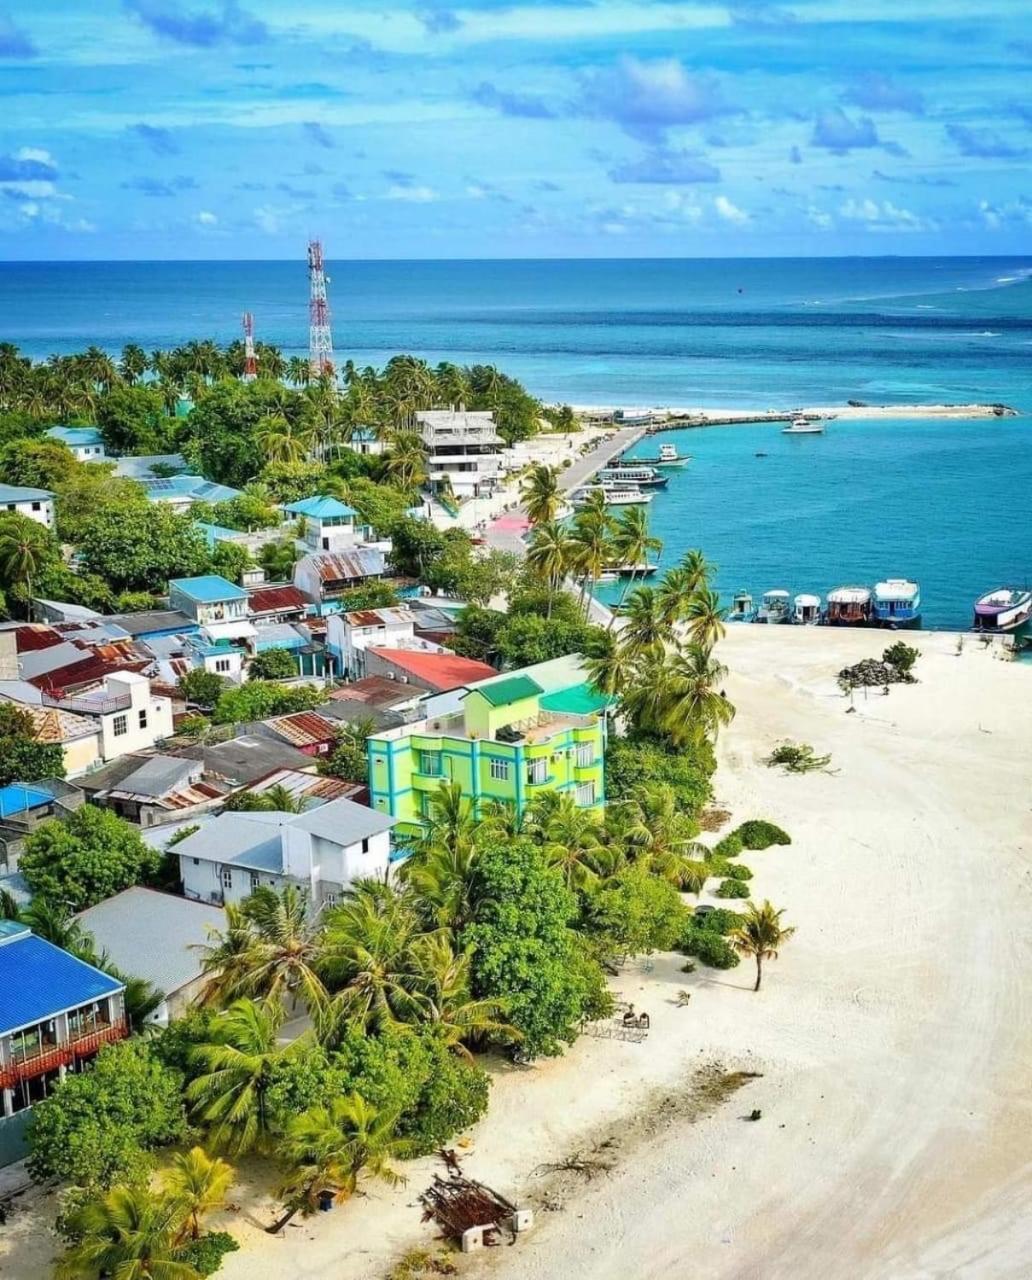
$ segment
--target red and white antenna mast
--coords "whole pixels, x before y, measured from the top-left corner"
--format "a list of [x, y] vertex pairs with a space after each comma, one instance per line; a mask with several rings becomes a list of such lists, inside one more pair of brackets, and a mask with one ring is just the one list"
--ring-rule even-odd
[[320, 240], [311, 240], [308, 245], [308, 256], [310, 287], [310, 333], [309, 360], [311, 376], [317, 378], [327, 375], [334, 377], [333, 352], [322, 245]]
[[254, 326], [252, 313], [246, 311], [242, 318], [244, 337], [244, 370], [243, 377], [245, 381], [253, 381], [257, 376], [257, 360], [254, 345]]

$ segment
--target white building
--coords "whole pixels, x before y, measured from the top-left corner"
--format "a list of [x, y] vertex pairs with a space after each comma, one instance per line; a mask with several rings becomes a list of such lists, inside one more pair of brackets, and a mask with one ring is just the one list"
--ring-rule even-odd
[[137, 752], [150, 748], [173, 733], [172, 702], [170, 698], [152, 695], [149, 678], [133, 672], [124, 671], [109, 676], [97, 688], [61, 698], [43, 696], [44, 704], [93, 717], [99, 725], [100, 737], [99, 749], [101, 759], [109, 761], [131, 752]]
[[279, 889], [290, 883], [304, 890], [317, 906], [333, 903], [347, 887], [359, 878], [386, 878], [390, 863], [392, 818], [346, 799], [338, 799], [300, 814], [267, 811], [223, 813], [174, 846], [179, 859], [184, 892], [188, 897], [219, 904], [242, 901], [261, 885]]
[[0, 484], [0, 511], [13, 512], [33, 520], [49, 528], [54, 528], [54, 494], [50, 491], [34, 488]]
[[327, 621], [326, 646], [334, 658], [336, 671], [344, 678], [355, 681], [367, 674], [365, 663], [365, 650], [373, 645], [400, 649], [408, 645], [440, 650], [439, 646], [416, 640], [414, 630], [419, 617], [414, 611], [402, 607], [385, 607], [329, 615]]
[[285, 505], [283, 509], [292, 516], [304, 520], [304, 531], [301, 540], [308, 549], [315, 552], [325, 551], [334, 552], [353, 548], [357, 543], [369, 541], [371, 532], [355, 509], [333, 497], [319, 495]]
[[498, 434], [491, 411], [468, 411], [461, 408], [457, 410], [436, 410], [419, 412], [415, 415], [418, 432], [426, 445], [430, 489], [437, 494], [450, 488], [457, 498], [470, 498], [490, 494], [498, 483], [501, 473], [501, 458], [504, 441]]
[[319, 606], [336, 600], [346, 591], [364, 584], [369, 580], [383, 577], [386, 570], [386, 559], [383, 551], [373, 546], [359, 546], [350, 550], [312, 553], [303, 556], [295, 563], [293, 583], [307, 600]]
[[105, 446], [101, 432], [95, 427], [69, 427], [57, 426], [45, 431], [46, 438], [61, 442], [66, 445], [78, 461], [83, 462], [104, 461], [106, 457]]

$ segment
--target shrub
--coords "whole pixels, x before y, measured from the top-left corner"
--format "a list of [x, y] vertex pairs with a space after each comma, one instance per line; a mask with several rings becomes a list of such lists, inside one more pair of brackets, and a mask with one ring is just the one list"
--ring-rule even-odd
[[831, 754], [817, 755], [810, 744], [785, 742], [777, 745], [765, 762], [770, 767], [782, 767], [787, 772], [799, 774], [826, 769], [831, 761]]
[[737, 862], [716, 862], [712, 864], [712, 874], [717, 877], [721, 876], [744, 881], [752, 880], [754, 872], [747, 865]]
[[210, 1276], [219, 1270], [225, 1255], [238, 1250], [239, 1246], [235, 1239], [226, 1231], [206, 1233], [196, 1240], [191, 1240], [179, 1250], [177, 1260], [192, 1267], [203, 1277]]
[[298, 662], [293, 652], [284, 648], [273, 648], [258, 652], [251, 661], [248, 674], [250, 679], [269, 680], [291, 679], [298, 675]]
[[693, 924], [686, 929], [679, 946], [679, 950], [711, 968], [728, 969], [735, 967], [739, 962], [739, 956], [725, 939], [720, 932]]
[[728, 859], [736, 857], [742, 850], [744, 846], [740, 832], [736, 830], [730, 833], [718, 842], [713, 851], [714, 855], [720, 859]]
[[749, 897], [749, 887], [743, 880], [729, 878], [722, 881], [715, 892], [715, 897], [727, 899], [745, 899]]
[[752, 851], [759, 851], [774, 845], [791, 845], [791, 839], [785, 831], [776, 825], [766, 820], [748, 820], [740, 826], [735, 834], [739, 837], [742, 847]]
[[911, 672], [921, 652], [913, 647], [907, 645], [901, 640], [896, 642], [884, 651], [882, 657], [883, 662], [895, 667], [902, 675], [909, 678]]
[[692, 928], [722, 935], [726, 935], [737, 926], [741, 919], [741, 914], [729, 908], [717, 908], [701, 916], [692, 917]]

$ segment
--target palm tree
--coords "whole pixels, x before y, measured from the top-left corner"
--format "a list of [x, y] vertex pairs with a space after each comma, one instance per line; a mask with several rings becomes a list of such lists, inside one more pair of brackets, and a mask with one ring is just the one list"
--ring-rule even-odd
[[293, 424], [281, 415], [271, 415], [261, 422], [256, 432], [256, 440], [269, 462], [294, 463], [303, 461], [307, 456], [312, 437], [311, 431], [307, 428]]
[[303, 812], [303, 799], [293, 793], [283, 784], [275, 784], [261, 794], [268, 803], [268, 808], [273, 811], [291, 814], [297, 814]]
[[698, 893], [698, 869], [706, 857], [706, 847], [694, 841], [695, 827], [689, 818], [678, 808], [675, 794], [671, 787], [653, 784], [636, 787], [629, 803], [623, 807], [626, 824], [623, 834], [626, 841], [654, 872], [683, 890]]
[[[623, 566], [632, 566], [632, 571], [626, 578], [618, 604], [622, 605], [628, 588], [640, 568], [644, 569], [648, 563], [649, 553], [662, 551], [662, 540], [650, 534], [647, 512], [643, 506], [626, 507], [621, 513], [614, 526], [611, 538], [613, 559]], [[616, 621], [614, 614], [609, 627]]]
[[558, 482], [558, 470], [543, 463], [533, 465], [524, 478], [521, 485], [521, 497], [529, 520], [532, 525], [546, 524], [555, 520], [562, 503], [562, 497]]
[[622, 641], [631, 655], [640, 655], [664, 645], [672, 639], [672, 629], [660, 606], [656, 591], [649, 587], [641, 586], [633, 589], [619, 611], [624, 623], [621, 632]]
[[590, 684], [600, 693], [612, 699], [618, 698], [629, 685], [635, 668], [635, 660], [629, 649], [617, 634], [607, 629], [592, 636], [587, 651], [584, 656], [584, 668]]
[[527, 546], [526, 555], [527, 564], [536, 575], [547, 583], [549, 594], [547, 616], [551, 618], [552, 598], [558, 591], [563, 579], [572, 566], [578, 548], [569, 530], [556, 520], [535, 525]]
[[81, 924], [71, 916], [68, 908], [40, 895], [36, 895], [28, 906], [21, 911], [21, 919], [38, 936], [63, 950], [79, 954], [91, 949], [93, 945], [92, 936], [84, 930]]
[[53, 554], [50, 537], [44, 529], [34, 521], [26, 519], [0, 532], [0, 572], [6, 581], [13, 584], [24, 584], [27, 600], [27, 616], [31, 622], [33, 609], [32, 596], [32, 582], [39, 574]]
[[573, 524], [572, 537], [576, 570], [582, 575], [582, 604], [590, 587], [592, 594], [598, 580], [611, 561], [613, 551], [611, 537], [613, 521], [604, 505], [604, 497], [601, 493], [592, 495], [588, 503], [578, 512]]
[[488, 999], [475, 1000], [471, 996], [471, 953], [454, 951], [451, 940], [441, 932], [421, 936], [413, 943], [412, 954], [418, 973], [417, 988], [421, 999], [420, 1020], [433, 1026], [448, 1047], [471, 1063], [473, 1057], [463, 1041], [488, 1034], [514, 1040], [519, 1038], [519, 1032], [501, 1019], [504, 1009], [504, 1002]]
[[398, 877], [412, 889], [421, 914], [436, 926], [457, 932], [473, 919], [476, 903], [475, 892], [476, 844], [471, 839], [457, 843], [434, 843], [416, 850], [402, 865]]
[[551, 864], [560, 870], [568, 886], [582, 889], [594, 881], [595, 875], [586, 859], [601, 843], [601, 826], [595, 814], [577, 806], [571, 795], [563, 794], [541, 825], [542, 846]]
[[662, 615], [670, 626], [683, 620], [688, 603], [694, 595], [697, 588], [689, 571], [682, 565], [677, 565], [666, 573], [657, 590], [657, 597]]
[[280, 1192], [288, 1211], [266, 1230], [271, 1234], [279, 1233], [299, 1211], [307, 1216], [315, 1211], [323, 1197], [330, 1196], [338, 1202], [346, 1201], [354, 1194], [363, 1175], [395, 1186], [404, 1181], [391, 1164], [392, 1158], [405, 1152], [407, 1145], [394, 1136], [397, 1111], [377, 1109], [356, 1093], [334, 1099], [329, 1107], [315, 1108], [290, 1121], [282, 1153], [292, 1169]]
[[656, 673], [655, 682], [658, 719], [675, 746], [690, 741], [701, 732], [715, 735], [734, 719], [735, 707], [714, 687], [726, 674], [727, 668], [713, 659], [708, 651], [696, 645], [690, 645], [674, 653]]
[[708, 588], [709, 580], [716, 571], [717, 566], [707, 561], [703, 552], [698, 549], [690, 549], [683, 555], [679, 566], [683, 569], [691, 585], [689, 589], [693, 592]]
[[727, 610], [721, 607], [717, 593], [708, 589], [699, 589], [688, 602], [684, 617], [691, 642], [708, 653], [725, 634], [724, 618]]
[[750, 903], [748, 910], [742, 915], [741, 922], [729, 935], [730, 944], [741, 954], [754, 956], [756, 964], [756, 977], [754, 992], [760, 989], [762, 977], [762, 963], [764, 959], [776, 959], [780, 948], [795, 933], [795, 928], [781, 925], [782, 910], [775, 910], [768, 899], [759, 907]]
[[393, 435], [388, 452], [384, 455], [384, 467], [389, 478], [397, 487], [407, 491], [420, 488], [428, 479], [426, 447], [421, 437], [412, 431], [402, 431]]
[[430, 794], [430, 805], [429, 820], [419, 845], [424, 849], [443, 848], [460, 852], [472, 844], [476, 828], [476, 816], [472, 802], [464, 794], [460, 782], [441, 780], [436, 791]]
[[239, 994], [241, 984], [248, 978], [249, 953], [254, 941], [251, 923], [243, 911], [242, 904], [227, 902], [224, 907], [226, 924], [222, 931], [209, 926], [207, 944], [197, 944], [201, 954], [201, 971], [209, 978], [197, 1001], [203, 1006], [222, 1008]]
[[136, 344], [130, 343], [123, 346], [119, 366], [119, 371], [122, 378], [128, 385], [132, 386], [141, 378], [148, 368], [148, 358], [145, 351]]
[[187, 1212], [182, 1202], [171, 1196], [152, 1192], [145, 1186], [116, 1186], [98, 1198], [87, 1201], [69, 1215], [69, 1232], [76, 1241], [57, 1261], [54, 1274], [57, 1280], [97, 1280], [101, 1277], [112, 1277], [118, 1280], [200, 1280], [200, 1274], [193, 1266], [179, 1258], [182, 1231]]
[[309, 385], [311, 374], [310, 364], [307, 358], [299, 356], [295, 356], [290, 358], [287, 364], [287, 379], [297, 388]]
[[327, 1001], [327, 992], [317, 972], [321, 954], [321, 929], [310, 911], [309, 899], [295, 886], [288, 885], [278, 892], [269, 886], [259, 886], [228, 920], [228, 928], [207, 950], [202, 966], [205, 972], [221, 973], [222, 981], [216, 986], [223, 998], [241, 996], [293, 1004], [299, 1001], [311, 1012], [321, 1009]]
[[218, 1157], [209, 1156], [200, 1146], [195, 1146], [188, 1151], [173, 1154], [171, 1166], [164, 1179], [164, 1187], [187, 1211], [191, 1239], [197, 1240], [200, 1234], [200, 1219], [225, 1206], [229, 1189], [235, 1179], [235, 1171], [230, 1164]]
[[185, 1095], [197, 1119], [208, 1131], [212, 1142], [219, 1148], [239, 1153], [269, 1148], [276, 1130], [267, 1097], [273, 1066], [303, 1043], [301, 1038], [284, 1047], [278, 1043], [277, 1034], [285, 1016], [282, 1004], [239, 999], [211, 1022], [211, 1041], [195, 1046], [190, 1058], [202, 1071], [186, 1086]]

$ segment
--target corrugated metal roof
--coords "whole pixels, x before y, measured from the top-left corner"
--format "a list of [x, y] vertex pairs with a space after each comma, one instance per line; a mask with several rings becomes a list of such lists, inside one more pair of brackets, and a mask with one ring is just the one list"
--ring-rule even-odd
[[338, 725], [315, 712], [298, 712], [268, 719], [261, 722], [292, 745], [300, 747], [317, 745], [336, 739]]
[[397, 681], [374, 675], [366, 677], [330, 692], [328, 700], [364, 703], [370, 706], [387, 707], [410, 701], [419, 693], [410, 687], [399, 685]]
[[497, 673], [488, 664], [451, 653], [436, 653], [405, 649], [381, 647], [370, 647], [370, 652], [404, 672], [415, 676], [438, 692], [445, 692], [489, 677]]
[[34, 624], [13, 627], [15, 637], [16, 649], [19, 654], [38, 651], [53, 647], [64, 642], [63, 636], [55, 629], [50, 626]]
[[290, 584], [285, 586], [262, 587], [249, 590], [249, 609], [252, 614], [296, 610], [306, 611], [307, 602], [299, 590]]
[[529, 676], [516, 674], [488, 684], [481, 685], [475, 690], [481, 695], [494, 707], [505, 706], [517, 701], [544, 693], [541, 686]]
[[27, 932], [8, 941], [0, 940], [0, 1036], [47, 1019], [62, 1011], [79, 1006], [121, 990], [123, 984], [46, 941]]
[[138, 637], [161, 632], [175, 632], [190, 633], [199, 630], [196, 622], [180, 610], [151, 610], [110, 616], [108, 621], [117, 625], [134, 637]]
[[355, 548], [334, 553], [326, 552], [312, 554], [297, 563], [310, 562], [322, 583], [331, 583], [341, 581], [350, 581], [367, 577], [382, 575], [385, 567], [385, 559], [382, 552], [374, 548]]

